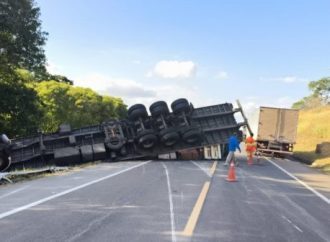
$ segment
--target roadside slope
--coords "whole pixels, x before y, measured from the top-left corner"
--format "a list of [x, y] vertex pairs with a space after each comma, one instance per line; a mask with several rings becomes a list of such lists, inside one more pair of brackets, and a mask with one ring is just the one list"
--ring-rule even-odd
[[297, 139], [297, 143], [295, 147], [295, 156], [299, 157], [312, 162], [312, 167], [322, 168], [326, 172], [330, 173], [330, 153], [321, 155], [322, 154], [315, 154], [315, 149], [317, 144], [324, 142], [330, 142], [330, 127], [329, 123], [330, 117], [330, 105], [325, 107], [321, 107], [310, 109], [300, 111]]

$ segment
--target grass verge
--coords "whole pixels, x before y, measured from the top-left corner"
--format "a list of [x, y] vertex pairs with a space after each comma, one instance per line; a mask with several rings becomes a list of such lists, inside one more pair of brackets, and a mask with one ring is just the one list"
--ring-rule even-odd
[[298, 129], [297, 138], [297, 142], [295, 146], [294, 153], [295, 156], [304, 160], [308, 161], [311, 165], [311, 167], [319, 168], [325, 172], [330, 174], [330, 153], [322, 154], [315, 154], [316, 145], [325, 142], [330, 142], [330, 106], [324, 106], [326, 107], [321, 107], [310, 109], [300, 111]]

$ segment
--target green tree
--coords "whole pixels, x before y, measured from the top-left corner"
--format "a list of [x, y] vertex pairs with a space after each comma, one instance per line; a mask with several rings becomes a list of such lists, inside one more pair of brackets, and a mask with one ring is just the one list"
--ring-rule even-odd
[[66, 83], [72, 85], [74, 84], [74, 82], [66, 77], [67, 76], [60, 75], [56, 75], [48, 74], [45, 78], [44, 80], [54, 80], [54, 81]]
[[8, 71], [8, 68], [20, 68], [28, 70], [34, 73], [37, 78], [41, 78], [46, 74], [45, 63], [46, 60], [43, 47], [45, 44], [47, 33], [41, 30], [40, 9], [35, 4], [33, 0], [0, 0], [0, 71]]
[[53, 75], [47, 72], [45, 66], [46, 59], [43, 47], [44, 47], [48, 33], [41, 30], [40, 10], [36, 5], [34, 0], [0, 0], [0, 132], [5, 132], [11, 136], [24, 135], [36, 132], [39, 127], [46, 131], [55, 131], [61, 123], [70, 123], [73, 127], [78, 128], [85, 125], [97, 124], [110, 118], [118, 118], [123, 117], [126, 113], [126, 106], [121, 99], [111, 97], [101, 96], [89, 89], [76, 87], [73, 87], [73, 81], [62, 75]]
[[[8, 134], [11, 137], [22, 135], [26, 135], [36, 133], [38, 129], [39, 121], [42, 117], [42, 113], [40, 109], [40, 103], [36, 93], [33, 89], [28, 87], [22, 82], [16, 82], [20, 78], [16, 75], [12, 73], [9, 75], [0, 75], [0, 132]], [[15, 78], [15, 82], [11, 79], [11, 78]]]
[[41, 121], [41, 127], [44, 132], [53, 132], [57, 130], [60, 124], [65, 123], [69, 123], [74, 128], [78, 128], [89, 125], [95, 125], [107, 120], [115, 118], [123, 118], [126, 113], [126, 107], [121, 99], [100, 95], [88, 88], [76, 87], [66, 83], [62, 83], [55, 81], [43, 81], [45, 82], [35, 83], [34, 85], [42, 104], [44, 115], [43, 119]]
[[312, 81], [308, 84], [309, 90], [313, 93], [309, 96], [305, 97], [297, 102], [293, 103], [292, 108], [300, 109], [318, 107], [316, 106], [329, 105], [330, 103], [330, 77], [326, 77], [316, 81]]
[[312, 95], [316, 97], [319, 97], [323, 102], [327, 104], [330, 103], [330, 77], [326, 77], [316, 81], [314, 81], [310, 82], [308, 86], [309, 88], [313, 93]]
[[0, 132], [4, 132], [11, 136], [25, 135], [33, 133], [37, 131], [39, 121], [42, 115], [40, 108], [40, 103], [36, 93], [32, 88], [26, 85], [32, 82], [37, 78], [45, 74], [45, 57], [43, 47], [45, 43], [47, 34], [41, 30], [41, 23], [39, 19], [40, 12], [32, 0], [0, 0]]

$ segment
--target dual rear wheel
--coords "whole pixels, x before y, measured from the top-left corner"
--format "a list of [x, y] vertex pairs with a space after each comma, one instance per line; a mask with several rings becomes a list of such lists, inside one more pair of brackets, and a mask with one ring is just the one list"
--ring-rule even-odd
[[[179, 140], [181, 135], [182, 139], [188, 144], [192, 144], [196, 143], [201, 140], [201, 132], [199, 128], [191, 126], [186, 126], [179, 130], [174, 127], [167, 127], [164, 125], [167, 128], [160, 130], [159, 135], [160, 141], [166, 146], [172, 146], [176, 144]], [[137, 135], [137, 142], [140, 147], [146, 149], [150, 149], [156, 144], [157, 140], [157, 135], [153, 129], [143, 129]], [[144, 122], [148, 115], [146, 108], [143, 104], [135, 104], [129, 108], [128, 113], [128, 117], [131, 121], [136, 122]], [[151, 105], [149, 109], [152, 117], [157, 118], [162, 117], [163, 122], [165, 122], [165, 119], [170, 113], [169, 109], [165, 101], [157, 101]], [[174, 115], [183, 114], [187, 114], [190, 112], [191, 108], [187, 99], [181, 98], [174, 101], [171, 105], [172, 110]], [[140, 125], [144, 128], [143, 124]]]

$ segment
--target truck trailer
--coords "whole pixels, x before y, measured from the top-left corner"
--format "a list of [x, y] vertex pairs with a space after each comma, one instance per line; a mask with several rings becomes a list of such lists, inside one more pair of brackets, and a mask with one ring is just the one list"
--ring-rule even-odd
[[298, 120], [299, 116], [299, 110], [293, 109], [280, 108], [270, 107], [260, 107], [259, 116], [258, 130], [257, 137], [257, 154], [280, 155], [289, 155], [293, 153], [293, 148], [296, 141]]
[[113, 161], [155, 158], [162, 154], [169, 154], [180, 150], [192, 148], [200, 148], [212, 145], [220, 146], [221, 157], [225, 157], [227, 150], [227, 142], [230, 135], [237, 132], [242, 140], [240, 127], [247, 125], [247, 121], [238, 123], [233, 114], [238, 113], [244, 114], [241, 107], [236, 108], [230, 103], [226, 103], [196, 108], [183, 97], [174, 101], [169, 108], [166, 102], [158, 101], [149, 106], [149, 113], [143, 104], [135, 104], [128, 109], [127, 117], [121, 120], [109, 120], [97, 125], [88, 126], [76, 129], [72, 129], [69, 125], [61, 125], [57, 133], [40, 133], [27, 137], [13, 139], [11, 144], [1, 144], [0, 149], [0, 171], [42, 166], [49, 165], [67, 165], [96, 160], [106, 160]]

